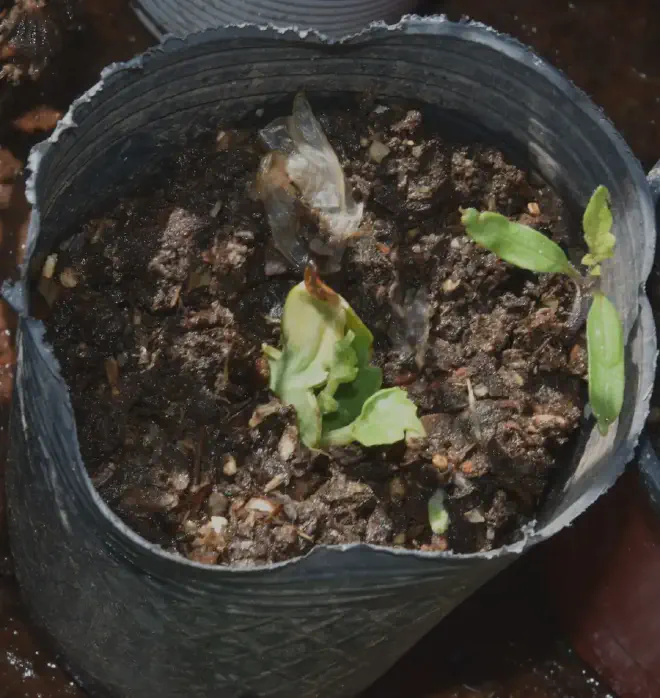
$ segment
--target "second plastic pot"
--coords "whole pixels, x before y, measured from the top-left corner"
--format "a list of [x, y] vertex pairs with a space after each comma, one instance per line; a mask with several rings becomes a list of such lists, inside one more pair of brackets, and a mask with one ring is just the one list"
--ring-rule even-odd
[[259, 25], [274, 25], [287, 27], [312, 28], [330, 36], [340, 36], [361, 31], [370, 23], [376, 21], [395, 21], [407, 12], [413, 12], [419, 0], [134, 0], [133, 5], [138, 16], [148, 29], [159, 39], [166, 34], [182, 35], [222, 25], [248, 23]]
[[[618, 134], [588, 98], [525, 47], [482, 26], [410, 18], [393, 28], [380, 27], [345, 43], [329, 45], [317, 37], [251, 27], [221, 29], [170, 41], [149, 54], [107, 71], [99, 84], [76, 102], [52, 137], [32, 153], [30, 194], [33, 208], [23, 280], [6, 294], [20, 313], [8, 492], [10, 530], [18, 577], [34, 618], [51, 635], [74, 674], [96, 694], [118, 698], [258, 698], [348, 698], [368, 686], [464, 598], [535, 543], [561, 530], [611, 486], [632, 454], [647, 413], [655, 359], [655, 329], [642, 286], [651, 266], [655, 236], [652, 201], [644, 173]], [[618, 244], [616, 258], [604, 266], [604, 287], [622, 314], [627, 344], [627, 393], [621, 419], [603, 439], [587, 420], [575, 461], [564, 465], [570, 475], [536, 525], [514, 546], [483, 554], [424, 553], [360, 545], [318, 547], [302, 560], [250, 570], [203, 566], [163, 552], [126, 528], [98, 497], [82, 464], [69, 395], [38, 321], [30, 317], [26, 291], [46, 256], [94, 206], [127, 193], [146, 160], [153, 162], [200, 131], [239, 121], [300, 91], [334, 100], [349, 92], [421, 101], [431, 108], [439, 132], [459, 128], [472, 137], [486, 138], [521, 164], [530, 164], [578, 211], [599, 183], [612, 192]]]

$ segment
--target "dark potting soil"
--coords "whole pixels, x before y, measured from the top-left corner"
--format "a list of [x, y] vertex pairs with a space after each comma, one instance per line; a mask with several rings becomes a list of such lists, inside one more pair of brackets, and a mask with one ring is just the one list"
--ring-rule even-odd
[[[274, 251], [263, 207], [255, 195], [254, 182], [262, 151], [255, 128], [228, 128], [201, 138], [146, 176], [130, 197], [114, 202], [74, 231], [39, 287], [53, 307], [48, 332], [71, 392], [83, 458], [100, 495], [127, 524], [147, 539], [202, 563], [243, 565], [279, 561], [303, 554], [315, 545], [359, 542], [430, 550], [481, 551], [515, 539], [524, 524], [533, 519], [570, 456], [585, 397], [586, 353], [583, 334], [575, 326], [573, 284], [559, 275], [536, 276], [511, 267], [471, 242], [460, 225], [459, 206], [494, 210], [536, 227], [564, 244], [569, 240], [568, 218], [555, 194], [490, 147], [446, 142], [426, 127], [418, 110], [363, 99], [349, 108], [316, 112], [357, 194], [367, 202], [362, 235], [351, 243], [339, 273], [324, 280], [345, 297], [375, 335], [374, 362], [384, 367], [385, 385], [404, 386], [418, 407], [429, 436], [422, 442], [374, 448], [354, 446], [314, 455], [298, 443], [293, 410], [277, 404], [268, 390], [261, 343], [278, 344], [281, 311], [288, 291], [299, 279]], [[427, 501], [442, 486], [451, 523], [445, 536], [433, 535], [428, 522]], [[430, 318], [428, 338], [405, 319], [424, 317]]]

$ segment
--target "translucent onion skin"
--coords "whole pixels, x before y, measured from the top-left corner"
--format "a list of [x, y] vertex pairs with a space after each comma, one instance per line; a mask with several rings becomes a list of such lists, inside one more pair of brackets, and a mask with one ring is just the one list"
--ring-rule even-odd
[[[260, 136], [273, 155], [283, 158], [283, 169], [290, 183], [294, 185], [303, 204], [319, 216], [319, 235], [306, 243], [308, 258], [311, 252], [329, 272], [338, 270], [347, 240], [358, 231], [365, 207], [354, 200], [338, 158], [305, 97], [299, 93], [294, 100], [292, 116], [276, 118], [260, 132]], [[279, 175], [270, 178], [271, 185], [262, 196], [277, 247], [292, 264], [299, 267], [303, 258], [302, 245], [291, 192], [284, 194], [276, 188], [289, 192], [288, 185]]]

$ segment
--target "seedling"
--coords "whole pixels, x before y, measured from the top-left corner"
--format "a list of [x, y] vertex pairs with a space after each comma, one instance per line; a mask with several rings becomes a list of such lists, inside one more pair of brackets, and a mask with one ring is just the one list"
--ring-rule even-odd
[[263, 349], [270, 365], [270, 389], [285, 403], [295, 407], [302, 442], [309, 447], [320, 450], [334, 446], [344, 446], [356, 441], [367, 446], [393, 444], [409, 436], [425, 437], [425, 431], [417, 415], [417, 408], [402, 388], [382, 389], [382, 370], [370, 364], [373, 347], [373, 336], [343, 297], [324, 284], [312, 268], [308, 266], [304, 280], [290, 291], [285, 303], [281, 325], [282, 341], [281, 350], [264, 344]]
[[433, 533], [437, 535], [441, 535], [445, 533], [449, 527], [450, 523], [450, 519], [449, 514], [445, 506], [446, 494], [443, 489], [438, 489], [429, 500], [427, 505], [429, 524]]
[[586, 268], [586, 276], [581, 275], [571, 264], [563, 250], [539, 231], [508, 219], [503, 215], [493, 212], [479, 212], [473, 208], [462, 210], [462, 222], [469, 236], [476, 242], [510, 264], [538, 273], [558, 273], [568, 275], [582, 291], [586, 291], [593, 297], [587, 318], [587, 341], [589, 400], [601, 434], [605, 435], [612, 423], [616, 421], [622, 409], [625, 383], [624, 340], [622, 323], [616, 308], [599, 287], [601, 263], [614, 256], [615, 238], [611, 231], [613, 221], [607, 187], [599, 186], [592, 195], [583, 215], [584, 238], [589, 251], [580, 261]]

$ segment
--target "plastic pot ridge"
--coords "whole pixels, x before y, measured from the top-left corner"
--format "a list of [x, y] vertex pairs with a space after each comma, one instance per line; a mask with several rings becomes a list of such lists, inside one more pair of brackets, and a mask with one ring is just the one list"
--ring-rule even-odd
[[418, 0], [134, 0], [133, 7], [143, 24], [159, 39], [167, 34], [182, 35], [224, 25], [246, 23], [315, 29], [327, 35], [339, 37], [362, 30], [372, 21], [396, 21], [406, 12], [412, 12], [418, 4]]
[[[144, 56], [105, 71], [99, 84], [75, 103], [51, 138], [31, 153], [29, 194], [33, 209], [22, 281], [5, 294], [20, 313], [10, 469], [7, 478], [11, 538], [20, 585], [35, 619], [52, 636], [74, 674], [96, 694], [118, 698], [211, 698], [349, 698], [368, 686], [464, 598], [528, 548], [566, 526], [615, 481], [632, 454], [645, 419], [655, 366], [655, 327], [643, 286], [651, 266], [655, 237], [653, 207], [645, 175], [619, 135], [587, 97], [525, 47], [478, 24], [454, 24], [441, 18], [408, 18], [393, 27], [379, 25], [342, 43], [329, 43], [317, 34], [251, 27], [228, 27], [168, 41]], [[542, 175], [578, 210], [596, 186], [604, 183], [612, 193], [618, 242], [616, 258], [604, 266], [604, 287], [621, 312], [627, 339], [627, 396], [620, 421], [601, 439], [589, 421], [569, 479], [537, 524], [514, 546], [482, 554], [460, 555], [395, 550], [365, 545], [319, 547], [302, 559], [247, 571], [207, 567], [170, 555], [142, 540], [119, 521], [96, 494], [82, 464], [68, 391], [43, 336], [43, 325], [30, 317], [26, 291], [30, 277], [67, 232], [97, 202], [126, 193], [142, 163], [184, 143], [195, 132], [245, 118], [303, 89], [313, 97], [371, 90], [386, 98], [405, 98], [430, 104], [439, 129], [461, 127], [488, 140]]]

